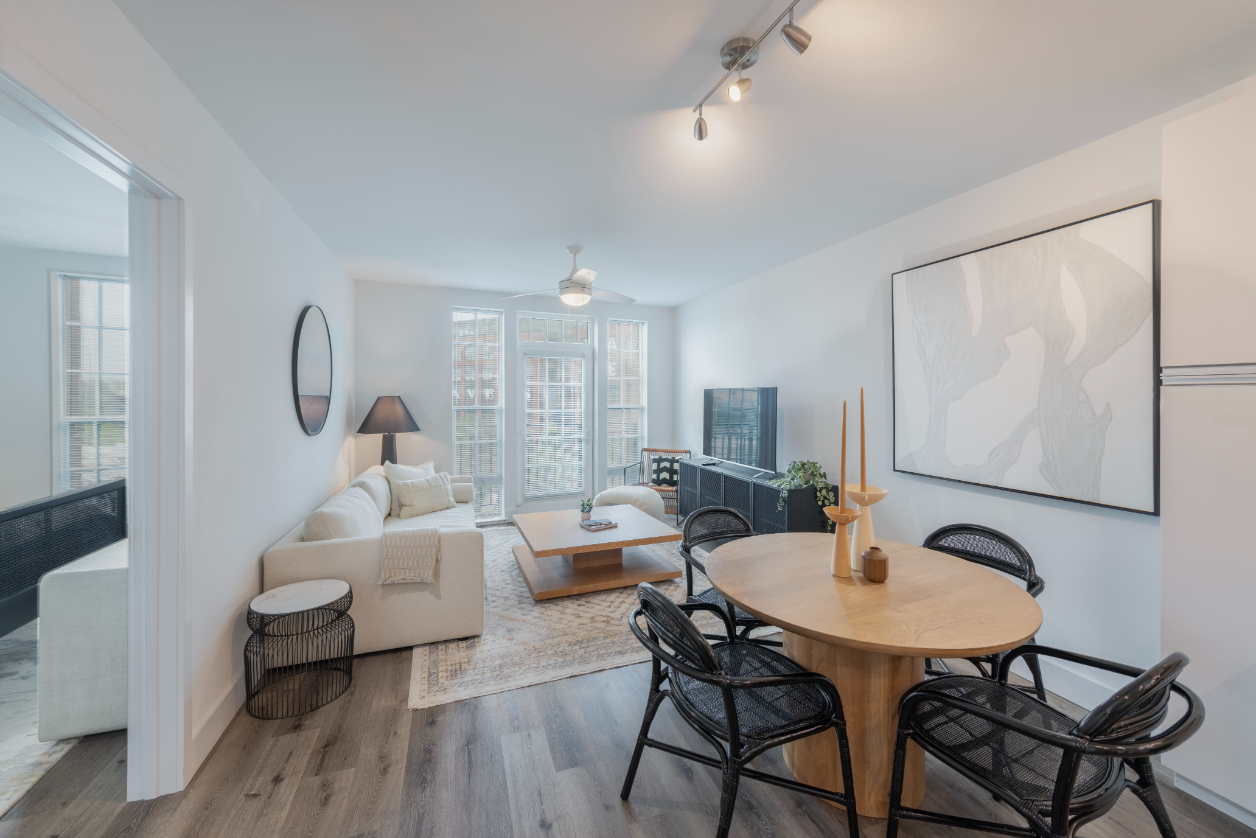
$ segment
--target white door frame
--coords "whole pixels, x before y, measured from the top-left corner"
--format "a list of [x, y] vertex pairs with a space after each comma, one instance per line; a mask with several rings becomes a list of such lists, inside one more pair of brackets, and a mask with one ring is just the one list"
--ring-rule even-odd
[[130, 549], [129, 589], [127, 798], [134, 801], [177, 791], [184, 787], [184, 764], [186, 679], [184, 669], [189, 633], [184, 630], [184, 570], [187, 552], [186, 512], [191, 501], [191, 289], [183, 265], [183, 209], [181, 199], [5, 72], [0, 69], [0, 114], [129, 194], [129, 276], [131, 287], [131, 442], [128, 477], [128, 510]]

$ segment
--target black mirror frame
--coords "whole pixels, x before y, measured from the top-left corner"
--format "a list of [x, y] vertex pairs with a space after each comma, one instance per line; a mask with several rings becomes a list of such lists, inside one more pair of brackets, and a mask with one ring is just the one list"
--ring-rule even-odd
[[[291, 361], [291, 382], [294, 405], [302, 430], [309, 436], [317, 436], [325, 426], [327, 416], [330, 412], [330, 400], [334, 387], [334, 354], [330, 337], [330, 328], [324, 311], [318, 305], [307, 305], [302, 310], [298, 318], [294, 334]], [[302, 412], [298, 382], [298, 364], [300, 341], [304, 322], [311, 309], [317, 309], [323, 321], [327, 336], [329, 361], [328, 410], [319, 426], [311, 431]]]

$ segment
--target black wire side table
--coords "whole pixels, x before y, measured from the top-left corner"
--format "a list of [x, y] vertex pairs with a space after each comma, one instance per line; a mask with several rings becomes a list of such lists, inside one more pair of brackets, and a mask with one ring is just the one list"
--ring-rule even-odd
[[352, 600], [352, 588], [345, 581], [326, 579], [291, 584], [267, 591], [250, 602], [246, 621], [253, 633], [246, 642], [244, 653], [247, 695], [246, 708], [250, 715], [262, 719], [278, 719], [300, 715], [326, 705], [344, 693], [352, 682], [354, 623], [348, 613]]

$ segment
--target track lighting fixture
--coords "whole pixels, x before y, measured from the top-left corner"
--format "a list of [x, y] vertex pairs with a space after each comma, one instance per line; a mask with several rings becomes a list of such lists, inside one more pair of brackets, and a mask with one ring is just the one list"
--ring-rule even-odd
[[746, 37], [735, 38], [725, 43], [721, 49], [720, 62], [726, 72], [710, 91], [691, 109], [699, 115], [694, 125], [694, 137], [698, 142], [708, 137], [708, 128], [702, 113], [702, 105], [736, 73], [738, 79], [727, 86], [727, 93], [732, 102], [739, 102], [750, 88], [753, 80], [742, 76], [742, 72], [755, 64], [758, 59], [758, 47], [776, 27], [788, 16], [788, 22], [781, 30], [781, 36], [791, 50], [800, 55], [807, 49], [811, 41], [811, 34], [793, 23], [793, 11], [799, 0], [792, 0], [788, 6], [756, 41]]
[[793, 10], [791, 6], [788, 13], [789, 21], [781, 30], [781, 35], [786, 44], [798, 55], [802, 55], [811, 42], [811, 35], [793, 22]]

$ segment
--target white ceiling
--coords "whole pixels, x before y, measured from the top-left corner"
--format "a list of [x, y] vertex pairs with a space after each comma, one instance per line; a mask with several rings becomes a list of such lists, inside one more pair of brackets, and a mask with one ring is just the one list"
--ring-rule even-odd
[[46, 143], [4, 118], [0, 118], [0, 245], [37, 248], [126, 257], [128, 199], [126, 193], [103, 180]]
[[704, 0], [415, 2], [411, 0], [117, 0], [120, 7], [356, 277], [516, 292], [546, 288], [570, 269], [565, 244], [584, 244], [582, 264], [600, 271], [598, 284], [653, 304], [676, 305], [1169, 109], [1256, 72], [1256, 2], [1239, 0], [802, 0], [797, 21], [815, 37], [806, 55], [795, 57], [775, 34], [765, 43], [749, 95], [735, 106], [722, 97], [707, 111], [710, 139], [693, 141], [691, 106], [719, 78], [718, 49], [732, 35], [758, 35], [786, 0]]

